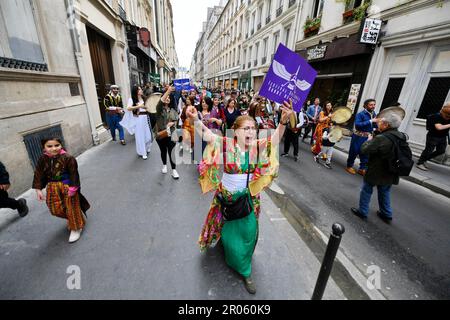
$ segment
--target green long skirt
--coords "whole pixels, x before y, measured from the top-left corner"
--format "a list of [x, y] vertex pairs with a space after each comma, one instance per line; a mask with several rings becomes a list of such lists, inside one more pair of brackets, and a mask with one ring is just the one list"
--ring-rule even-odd
[[[225, 221], [221, 233], [221, 239], [225, 254], [226, 263], [232, 268], [243, 276], [248, 278], [251, 274], [251, 265], [253, 253], [256, 245], [258, 234], [258, 223], [253, 210], [248, 216], [240, 219], [229, 221]], [[243, 194], [243, 192], [238, 192], [233, 195], [233, 200]]]

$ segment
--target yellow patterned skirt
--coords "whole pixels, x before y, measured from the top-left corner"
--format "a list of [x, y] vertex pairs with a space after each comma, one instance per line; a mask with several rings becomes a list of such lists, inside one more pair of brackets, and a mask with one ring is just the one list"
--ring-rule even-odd
[[85, 220], [82, 213], [80, 202], [80, 194], [78, 191], [74, 196], [69, 196], [69, 185], [65, 184], [62, 182], [50, 182], [47, 186], [47, 191], [46, 202], [49, 209], [52, 215], [61, 218], [67, 219], [68, 223], [68, 229], [72, 231], [83, 229], [85, 224]]

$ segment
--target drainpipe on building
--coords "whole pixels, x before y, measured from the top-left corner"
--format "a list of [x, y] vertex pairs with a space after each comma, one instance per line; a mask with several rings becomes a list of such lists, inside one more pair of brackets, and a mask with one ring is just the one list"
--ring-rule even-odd
[[296, 44], [298, 40], [298, 34], [301, 29], [302, 31], [302, 29], [299, 24], [300, 24], [301, 20], [301, 15], [303, 8], [304, 0], [301, 0], [299, 4], [298, 5], [298, 9], [295, 20], [296, 18], [295, 27], [296, 25], [295, 33], [293, 49], [294, 53], [296, 50]]
[[86, 81], [83, 81], [83, 70], [81, 67], [83, 64], [81, 49], [79, 41], [79, 34], [76, 27], [75, 8], [73, 0], [65, 0], [65, 4], [67, 9], [68, 19], [74, 19], [71, 23], [70, 28], [70, 32], [71, 38], [74, 48], [74, 53], [78, 71], [80, 75], [83, 94], [86, 104], [87, 112], [91, 130], [91, 134], [93, 145], [100, 145], [100, 140], [95, 125], [90, 114], [87, 101], [85, 96], [88, 91]]

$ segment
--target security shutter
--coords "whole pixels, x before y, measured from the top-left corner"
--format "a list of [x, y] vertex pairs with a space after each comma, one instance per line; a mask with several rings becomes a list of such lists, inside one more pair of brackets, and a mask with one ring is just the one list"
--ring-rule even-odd
[[446, 97], [449, 93], [450, 87], [450, 77], [434, 77], [436, 78], [431, 78], [429, 83], [423, 100], [418, 113], [417, 118], [424, 119], [429, 115], [435, 113], [439, 112], [445, 102]]
[[64, 144], [64, 140], [60, 124], [40, 131], [28, 134], [24, 136], [24, 141], [30, 160], [32, 164], [33, 168], [35, 168], [39, 159], [43, 153], [43, 149], [41, 145], [41, 140], [45, 138], [52, 137], [57, 137], [61, 138], [63, 146]]

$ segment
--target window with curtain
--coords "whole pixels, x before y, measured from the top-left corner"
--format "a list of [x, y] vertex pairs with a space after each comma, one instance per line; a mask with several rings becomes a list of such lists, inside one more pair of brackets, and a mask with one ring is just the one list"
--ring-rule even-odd
[[8, 58], [37, 63], [42, 64], [45, 62], [38, 35], [38, 32], [33, 11], [32, 0], [0, 0], [0, 57]]

